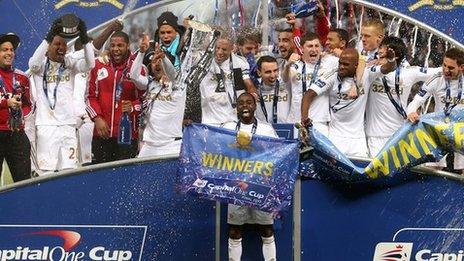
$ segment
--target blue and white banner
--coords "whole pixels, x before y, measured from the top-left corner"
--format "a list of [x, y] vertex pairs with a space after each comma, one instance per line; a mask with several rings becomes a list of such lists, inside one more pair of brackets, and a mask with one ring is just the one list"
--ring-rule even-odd
[[[310, 144], [314, 149], [311, 158], [313, 161], [316, 172], [324, 178], [339, 180], [349, 182], [365, 182], [373, 179], [390, 178], [405, 171], [410, 168], [425, 162], [435, 161], [439, 160], [450, 151], [464, 153], [463, 145], [464, 139], [464, 110], [453, 110], [447, 121], [443, 112], [440, 112], [424, 115], [418, 123], [413, 124], [408, 122], [402, 128], [398, 130], [380, 152], [371, 161], [366, 167], [360, 167], [356, 165], [337, 149], [326, 137], [315, 130], [310, 129]], [[302, 173], [303, 177], [309, 175]], [[309, 172], [313, 170], [305, 170]]]
[[179, 164], [179, 170], [181, 181], [181, 192], [193, 194], [199, 197], [239, 205], [247, 206], [269, 212], [277, 212], [290, 206], [294, 188], [295, 179], [298, 173], [299, 153], [299, 143], [295, 140], [286, 140], [256, 135], [252, 136], [252, 142], [247, 146], [237, 145], [235, 131], [199, 124], [193, 124], [185, 129]]

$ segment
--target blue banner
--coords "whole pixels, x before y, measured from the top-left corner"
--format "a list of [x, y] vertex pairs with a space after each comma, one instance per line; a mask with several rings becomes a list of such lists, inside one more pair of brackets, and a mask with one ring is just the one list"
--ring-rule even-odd
[[[453, 110], [449, 118], [445, 118], [444, 112], [439, 112], [423, 115], [418, 123], [405, 123], [403, 127], [398, 130], [379, 153], [371, 161], [367, 166], [359, 167], [351, 161], [332, 144], [325, 136], [310, 127], [310, 144], [314, 149], [311, 156], [316, 170], [318, 174], [330, 179], [334, 179], [349, 182], [363, 182], [375, 179], [390, 178], [398, 174], [404, 173], [407, 169], [425, 162], [437, 161], [449, 152], [453, 151], [464, 153], [463, 145], [464, 139], [464, 110]], [[305, 170], [311, 174], [313, 174], [312, 170]], [[309, 175], [303, 173], [304, 177]]]
[[247, 146], [239, 145], [236, 141], [236, 131], [199, 124], [193, 124], [185, 129], [179, 164], [179, 171], [181, 179], [181, 191], [211, 200], [216, 200], [226, 203], [248, 206], [270, 212], [276, 212], [284, 210], [290, 206], [294, 187], [295, 179], [298, 172], [299, 154], [299, 141], [286, 140], [256, 135], [252, 136], [252, 142]]

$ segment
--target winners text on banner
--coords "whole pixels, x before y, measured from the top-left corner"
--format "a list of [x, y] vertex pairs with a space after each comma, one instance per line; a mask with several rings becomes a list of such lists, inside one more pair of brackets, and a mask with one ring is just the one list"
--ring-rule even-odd
[[179, 170], [181, 181], [181, 188], [182, 192], [196, 195], [202, 198], [221, 201], [221, 202], [247, 206], [270, 212], [276, 212], [287, 208], [291, 203], [295, 180], [298, 172], [299, 154], [299, 143], [295, 140], [286, 140], [254, 135], [249, 145], [239, 145], [236, 140], [237, 136], [235, 131], [198, 124], [194, 124], [187, 127], [184, 131]]

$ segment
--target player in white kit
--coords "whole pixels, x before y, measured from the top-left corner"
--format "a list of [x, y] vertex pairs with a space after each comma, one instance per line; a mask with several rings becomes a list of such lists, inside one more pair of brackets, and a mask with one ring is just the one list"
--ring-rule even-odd
[[379, 58], [378, 63], [383, 64], [387, 62], [387, 49], [390, 48], [395, 54], [396, 70], [392, 66], [392, 71], [386, 74], [380, 73], [380, 66], [369, 68], [365, 70], [364, 75], [366, 80], [365, 83], [369, 89], [369, 95], [366, 112], [366, 133], [368, 141], [370, 156], [375, 157], [391, 137], [404, 123], [406, 118], [406, 114], [405, 110], [412, 85], [418, 82], [423, 81], [441, 69], [437, 68], [431, 68], [427, 70], [421, 67], [415, 66], [409, 66], [405, 60], [407, 48], [401, 38], [390, 36], [386, 36], [382, 42], [379, 51]]
[[271, 123], [286, 123], [287, 118], [290, 107], [290, 91], [288, 85], [283, 83], [279, 76], [279, 69], [277, 60], [273, 57], [269, 56], [261, 56], [257, 62], [258, 74], [261, 78], [258, 88], [258, 108], [256, 112], [256, 116], [259, 120]]
[[249, 66], [246, 60], [232, 53], [233, 48], [233, 44], [227, 36], [221, 35], [216, 44], [214, 58], [209, 71], [203, 80], [200, 86], [202, 113], [202, 123], [218, 126], [224, 122], [237, 120], [236, 109], [236, 101], [238, 96], [245, 91], [256, 93], [255, 88], [249, 76]]
[[53, 24], [46, 38], [37, 49], [29, 61], [29, 66], [34, 83], [36, 96], [36, 130], [37, 154], [39, 169], [47, 171], [53, 171], [77, 167], [77, 139], [75, 130], [76, 122], [74, 115], [73, 100], [74, 81], [76, 74], [87, 72], [95, 66], [93, 47], [89, 40], [86, 30], [85, 23], [81, 20], [79, 24], [80, 37], [81, 41], [84, 45], [84, 59], [76, 59], [70, 55], [66, 55], [67, 46], [65, 39], [58, 35], [59, 31], [58, 19]]
[[[415, 122], [419, 120], [418, 108], [432, 95], [433, 95], [435, 102], [435, 111], [440, 111], [444, 110], [445, 115], [450, 113], [450, 111], [456, 108], [463, 109], [464, 100], [462, 96], [463, 88], [464, 56], [464, 52], [457, 48], [450, 48], [445, 54], [442, 66], [442, 72], [437, 73], [425, 82], [418, 94], [414, 98], [407, 108], [408, 118], [411, 122]], [[454, 153], [454, 169], [459, 170], [464, 170], [464, 158], [462, 154]], [[446, 166], [446, 156], [442, 160], [435, 164], [428, 164], [429, 166], [433, 166], [441, 168]], [[446, 117], [444, 118], [445, 123], [449, 123]]]
[[[242, 252], [242, 230], [244, 224], [258, 224], [263, 245], [262, 249], [264, 258], [267, 261], [276, 260], [276, 249], [273, 225], [274, 222], [272, 214], [262, 211], [243, 206], [228, 204], [228, 211], [229, 239], [228, 241], [229, 247], [229, 261], [240, 261]], [[265, 122], [257, 120], [254, 116], [256, 108], [256, 102], [252, 94], [246, 93], [242, 93], [237, 99], [237, 110], [238, 122], [229, 122], [222, 125], [225, 128], [233, 130], [239, 130], [254, 134], [273, 137], [277, 137], [277, 134], [271, 125]]]
[[[338, 71], [334, 70], [325, 74], [309, 87], [308, 91], [305, 95], [303, 102], [302, 111], [306, 108], [310, 107], [316, 96], [322, 95], [327, 92], [329, 99], [331, 119], [329, 125], [329, 138], [332, 142], [340, 151], [348, 156], [352, 156], [367, 157], [368, 153], [364, 129], [364, 121], [365, 109], [367, 98], [365, 86], [357, 83], [356, 74], [359, 58], [358, 53], [355, 49], [347, 48], [341, 53], [338, 67]], [[358, 92], [358, 96], [353, 98], [349, 94], [354, 87]], [[308, 115], [302, 112], [303, 117]], [[303, 121], [308, 123], [308, 120]]]
[[148, 35], [144, 35], [140, 45], [140, 49], [134, 62], [131, 69], [131, 77], [135, 82], [139, 82], [138, 87], [144, 86], [147, 91], [146, 97], [147, 101], [147, 113], [145, 121], [146, 125], [143, 132], [142, 145], [138, 157], [170, 155], [180, 153], [182, 130], [183, 113], [185, 108], [186, 88], [181, 88], [174, 83], [177, 72], [171, 62], [160, 49], [159, 45], [155, 46], [154, 52], [150, 66], [152, 75], [148, 78], [140, 74], [142, 62], [149, 45]]
[[[324, 74], [338, 67], [338, 58], [331, 55], [322, 56], [322, 45], [318, 36], [314, 33], [310, 33], [305, 35], [301, 38], [301, 42], [303, 55], [301, 57], [295, 53], [291, 55], [283, 73], [283, 81], [291, 81], [291, 105], [289, 115], [287, 121], [292, 123], [299, 122], [302, 118], [301, 110], [303, 95], [318, 78]], [[313, 126], [327, 137], [328, 133], [328, 123], [330, 119], [328, 94], [322, 94], [315, 99], [308, 110], [310, 113], [310, 117], [313, 121]]]

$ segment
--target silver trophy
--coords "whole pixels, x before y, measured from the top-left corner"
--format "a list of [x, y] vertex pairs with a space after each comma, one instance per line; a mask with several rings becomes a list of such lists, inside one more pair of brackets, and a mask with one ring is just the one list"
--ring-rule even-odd
[[216, 44], [217, 41], [220, 35], [220, 31], [214, 31], [212, 40], [211, 41], [208, 46], [208, 47], [203, 55], [197, 64], [193, 66], [192, 70], [189, 73], [185, 81], [187, 85], [187, 86], [194, 85], [199, 85], [208, 72], [210, 66], [212, 62], [214, 55], [214, 51]]

